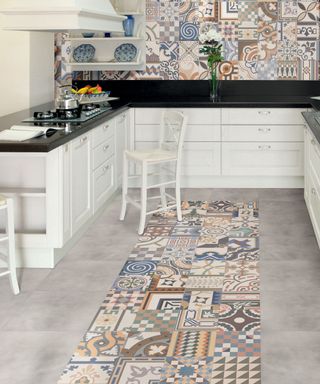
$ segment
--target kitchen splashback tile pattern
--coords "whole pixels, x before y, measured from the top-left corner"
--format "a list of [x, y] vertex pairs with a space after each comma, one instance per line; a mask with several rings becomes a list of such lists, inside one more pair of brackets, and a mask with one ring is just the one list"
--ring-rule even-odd
[[59, 380], [59, 384], [93, 383], [100, 384], [119, 384], [123, 383], [150, 384], [180, 383], [187, 384], [205, 383], [210, 384], [235, 383], [259, 384], [261, 380], [260, 363], [260, 305], [259, 272], [259, 223], [257, 202], [233, 203], [226, 201], [201, 202], [201, 201], [182, 203], [183, 221], [178, 223], [174, 211], [155, 215], [150, 219], [147, 227], [99, 309], [88, 330], [80, 342]]
[[[221, 33], [225, 60], [219, 67], [220, 77], [225, 80], [318, 80], [320, 71], [320, 0], [264, 0], [201, 0], [197, 1], [189, 0], [182, 1], [170, 0], [146, 0], [146, 34], [147, 62], [145, 71], [95, 71], [73, 72], [74, 80], [143, 79], [196, 80], [208, 78], [206, 58], [199, 54], [199, 32], [203, 28], [212, 26]], [[57, 49], [63, 55], [57, 59], [57, 80], [70, 80], [71, 75], [66, 72], [64, 65], [64, 56], [69, 54], [67, 48], [59, 48], [62, 43], [58, 40]]]

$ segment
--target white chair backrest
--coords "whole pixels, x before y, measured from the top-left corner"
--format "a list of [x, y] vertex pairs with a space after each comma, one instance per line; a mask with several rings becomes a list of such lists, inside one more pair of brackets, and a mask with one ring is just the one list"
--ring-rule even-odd
[[185, 133], [187, 122], [187, 118], [182, 112], [173, 110], [167, 110], [162, 113], [159, 147], [164, 150], [174, 152], [179, 156], [182, 150]]

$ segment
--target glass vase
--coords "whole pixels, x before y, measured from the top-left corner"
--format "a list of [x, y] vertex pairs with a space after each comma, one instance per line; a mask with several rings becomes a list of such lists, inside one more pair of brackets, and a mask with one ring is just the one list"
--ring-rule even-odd
[[133, 36], [134, 26], [135, 21], [133, 16], [131, 15], [127, 15], [127, 19], [123, 21], [123, 23], [124, 33], [126, 37], [131, 37]]
[[217, 71], [217, 66], [214, 67], [211, 73], [211, 75], [209, 80], [210, 90], [210, 100], [213, 101], [217, 101], [219, 100], [220, 92], [220, 82]]

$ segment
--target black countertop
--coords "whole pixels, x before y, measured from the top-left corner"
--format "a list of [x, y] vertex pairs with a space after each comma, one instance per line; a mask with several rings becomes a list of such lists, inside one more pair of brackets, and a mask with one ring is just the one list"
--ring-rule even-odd
[[[118, 100], [110, 102], [112, 109], [81, 124], [69, 122], [71, 128], [71, 132], [66, 132], [63, 130], [56, 131], [51, 137], [44, 136], [21, 142], [0, 141], [0, 152], [48, 152], [68, 142], [92, 129], [104, 121], [121, 113], [129, 108], [128, 102]], [[0, 118], [0, 130], [8, 129], [12, 126], [18, 124], [23, 120], [33, 115], [34, 111], [44, 111], [54, 109], [54, 102], [38, 106], [15, 113]], [[24, 123], [21, 125], [33, 125], [30, 123]]]
[[[320, 103], [313, 100], [306, 96], [253, 96], [224, 96], [219, 102], [213, 102], [207, 97], [189, 97], [185, 98], [177, 97], [168, 96], [166, 97], [141, 97], [129, 100], [122, 99], [110, 102], [112, 109], [84, 123], [79, 124], [71, 123], [71, 132], [58, 131], [49, 137], [44, 136], [26, 141], [22, 142], [16, 142], [0, 141], [0, 152], [48, 152], [79, 136], [92, 129], [102, 122], [119, 114], [130, 107], [141, 108], [202, 108], [309, 108], [320, 109]], [[8, 129], [13, 125], [18, 124], [24, 119], [33, 115], [33, 111], [41, 111], [53, 109], [53, 103], [48, 103], [0, 118], [0, 130]]]
[[320, 112], [303, 112], [302, 114], [307, 123], [309, 127], [313, 133], [318, 142], [320, 143], [320, 123], [316, 121], [316, 117], [320, 119]]

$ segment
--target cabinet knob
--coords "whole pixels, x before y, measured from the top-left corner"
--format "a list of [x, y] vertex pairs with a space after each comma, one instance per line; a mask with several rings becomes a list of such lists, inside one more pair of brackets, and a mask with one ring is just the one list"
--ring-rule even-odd
[[82, 143], [87, 141], [88, 137], [86, 136], [80, 139], [81, 144]]
[[102, 170], [103, 170], [103, 173], [106, 173], [107, 169], [108, 171], [110, 167], [108, 164], [108, 166], [104, 166]]
[[261, 115], [268, 115], [272, 112], [270, 111], [259, 111], [257, 112]]
[[107, 145], [103, 147], [103, 150], [106, 151], [108, 150], [110, 146], [108, 145]]
[[313, 145], [317, 144], [316, 143], [316, 142], [313, 138], [311, 141], [312, 146]]
[[263, 151], [270, 150], [272, 148], [271, 145], [259, 145], [258, 148], [260, 150], [265, 150]]
[[108, 130], [109, 126], [110, 125], [105, 125], [103, 128], [104, 131]]
[[270, 132], [271, 130], [271, 128], [260, 128], [262, 127], [258, 128], [258, 131], [264, 133]]
[[317, 193], [315, 188], [312, 188], [311, 191], [313, 195], [316, 195]]

